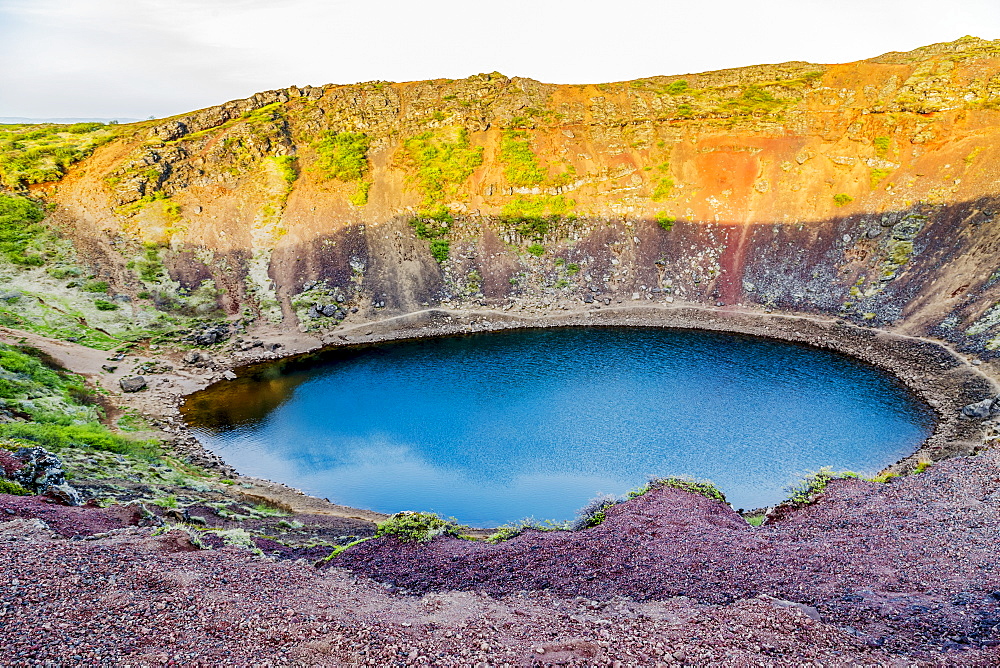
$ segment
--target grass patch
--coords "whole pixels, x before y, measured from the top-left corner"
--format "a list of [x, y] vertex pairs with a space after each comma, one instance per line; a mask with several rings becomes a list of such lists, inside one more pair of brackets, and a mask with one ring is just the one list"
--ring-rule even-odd
[[538, 243], [533, 243], [526, 248], [526, 251], [533, 256], [538, 257], [544, 255], [545, 251], [544, 246]]
[[115, 127], [96, 123], [79, 123], [71, 125], [0, 125], [0, 182], [9, 189], [20, 189], [27, 185], [59, 180], [64, 176], [70, 166], [90, 155], [96, 148], [113, 139], [116, 133]]
[[69, 448], [81, 448], [102, 451], [148, 459], [155, 459], [161, 455], [162, 451], [156, 441], [141, 441], [133, 440], [114, 434], [99, 424], [67, 425], [34, 422], [26, 423], [10, 423], [0, 424], [0, 437], [12, 438], [30, 442], [52, 451], [58, 451]]
[[562, 195], [553, 196], [545, 195], [536, 196], [520, 196], [516, 197], [502, 208], [500, 219], [502, 225], [513, 228], [521, 236], [540, 242], [548, 233], [552, 226], [569, 217], [571, 211], [575, 206], [575, 201]]
[[46, 232], [46, 228], [39, 224], [45, 215], [41, 207], [31, 200], [24, 197], [0, 194], [0, 251], [7, 260], [14, 264], [28, 266], [40, 266], [46, 262], [42, 254], [29, 252], [31, 244]]
[[483, 148], [471, 146], [466, 128], [454, 128], [449, 130], [425, 132], [405, 140], [397, 153], [397, 160], [409, 172], [408, 181], [420, 190], [424, 198], [424, 206], [433, 207], [458, 193], [458, 188], [483, 162]]
[[504, 175], [511, 185], [521, 187], [542, 184], [547, 172], [540, 166], [536, 157], [531, 148], [528, 132], [521, 130], [505, 130], [501, 138], [499, 150], [499, 159], [504, 165]]
[[312, 145], [318, 156], [314, 169], [326, 179], [336, 179], [342, 181], [360, 180], [369, 170], [367, 154], [371, 141], [367, 135], [361, 133], [325, 131]]
[[852, 202], [853, 198], [847, 194], [841, 193], [833, 195], [833, 199], [836, 206], [841, 207], [846, 205]]

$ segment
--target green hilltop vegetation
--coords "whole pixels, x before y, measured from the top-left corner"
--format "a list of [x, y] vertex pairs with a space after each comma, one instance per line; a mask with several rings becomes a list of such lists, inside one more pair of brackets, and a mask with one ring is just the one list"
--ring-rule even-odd
[[59, 180], [71, 165], [90, 155], [96, 148], [114, 139], [118, 132], [115, 124], [87, 123], [77, 123], [69, 125], [0, 125], [0, 184], [14, 191], [27, 185]]

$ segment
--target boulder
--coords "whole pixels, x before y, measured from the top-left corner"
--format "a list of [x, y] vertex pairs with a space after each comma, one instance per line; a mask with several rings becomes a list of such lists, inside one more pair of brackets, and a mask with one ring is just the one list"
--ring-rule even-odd
[[59, 457], [38, 446], [30, 448], [22, 448], [14, 452], [14, 457], [21, 462], [21, 467], [12, 474], [11, 479], [37, 494], [45, 494], [67, 505], [78, 506], [83, 504], [81, 493], [67, 483], [62, 463]]
[[119, 383], [122, 391], [131, 393], [141, 391], [147, 387], [147, 380], [142, 376], [132, 376], [126, 377], [120, 379]]
[[967, 417], [977, 419], [984, 419], [996, 415], [1000, 415], [1000, 397], [991, 397], [975, 403], [964, 406], [961, 410], [962, 414]]

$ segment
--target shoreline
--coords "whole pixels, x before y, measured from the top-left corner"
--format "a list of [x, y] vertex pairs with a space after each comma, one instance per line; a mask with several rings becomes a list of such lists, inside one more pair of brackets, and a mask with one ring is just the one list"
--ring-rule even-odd
[[[225, 373], [330, 349], [365, 346], [379, 343], [511, 330], [568, 327], [653, 327], [724, 332], [801, 344], [839, 352], [872, 365], [896, 379], [936, 414], [934, 430], [916, 451], [884, 469], [883, 473], [903, 474], [912, 471], [919, 461], [935, 461], [971, 454], [985, 441], [985, 424], [961, 416], [961, 407], [998, 393], [999, 381], [940, 342], [874, 328], [861, 327], [838, 319], [808, 315], [711, 308], [685, 304], [629, 305], [571, 310], [542, 315], [483, 309], [431, 308], [378, 320], [350, 323], [318, 338], [265, 325], [248, 331], [247, 335], [282, 343], [282, 353], [234, 355], [229, 359], [217, 358], [211, 369], [178, 368], [153, 378], [149, 389], [135, 394], [119, 393], [119, 401], [151, 418], [167, 448], [198, 465], [238, 477], [244, 484], [240, 497], [266, 501], [290, 511], [335, 516], [376, 523], [389, 517], [383, 513], [340, 505], [279, 482], [241, 475], [197, 440], [179, 410], [188, 397], [225, 378]], [[108, 353], [12, 330], [0, 330], [2, 339], [23, 339], [53, 355], [70, 370], [88, 376], [97, 384], [117, 390], [116, 380], [123, 375], [94, 371], [94, 357], [106, 357]], [[136, 358], [136, 365], [152, 360], [175, 362], [185, 351], [168, 348], [146, 350]], [[91, 352], [82, 356], [74, 348]]]

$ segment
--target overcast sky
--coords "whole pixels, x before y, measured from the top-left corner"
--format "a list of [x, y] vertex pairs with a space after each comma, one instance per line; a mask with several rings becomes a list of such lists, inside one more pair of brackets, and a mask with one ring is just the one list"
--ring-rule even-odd
[[457, 78], [492, 70], [557, 83], [603, 82], [793, 60], [827, 63], [846, 62], [971, 35], [989, 39], [1000, 38], [1000, 0], [494, 0], [195, 0], [0, 0], [0, 116], [53, 117], [163, 117], [280, 87], [379, 80], [402, 81], [440, 77]]

